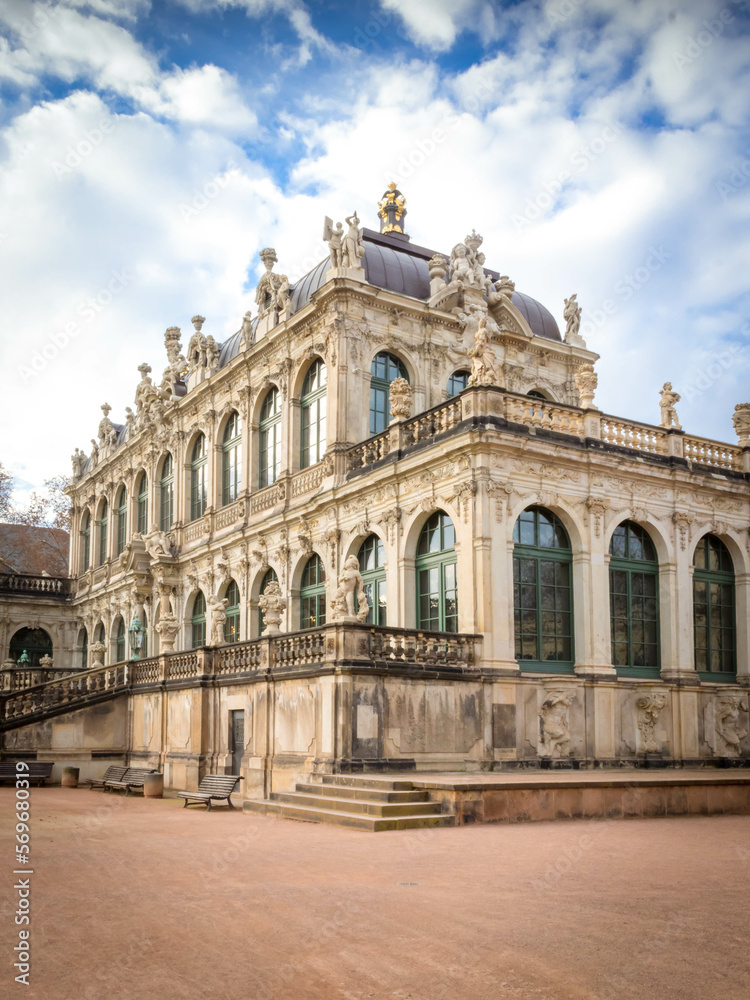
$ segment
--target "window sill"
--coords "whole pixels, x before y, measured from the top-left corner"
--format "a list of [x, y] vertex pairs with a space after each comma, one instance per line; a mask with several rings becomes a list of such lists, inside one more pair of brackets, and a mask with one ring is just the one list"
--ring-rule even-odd
[[574, 675], [574, 662], [549, 661], [543, 662], [523, 660], [516, 660], [517, 664], [522, 672], [544, 673], [554, 673]]

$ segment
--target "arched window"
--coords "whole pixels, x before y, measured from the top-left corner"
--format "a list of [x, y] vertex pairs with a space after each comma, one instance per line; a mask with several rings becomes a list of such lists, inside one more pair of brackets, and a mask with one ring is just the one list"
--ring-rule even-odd
[[88, 666], [88, 633], [86, 628], [84, 625], [79, 632], [78, 644], [80, 659], [80, 670], [86, 670]]
[[455, 530], [450, 517], [441, 510], [431, 515], [425, 524], [419, 537], [416, 562], [417, 588], [418, 627], [425, 630], [453, 632], [458, 631], [455, 538]]
[[325, 570], [321, 559], [317, 554], [313, 554], [309, 559], [303, 571], [300, 594], [300, 629], [311, 628], [325, 624], [326, 616]]
[[280, 474], [281, 464], [281, 407], [280, 394], [277, 388], [273, 387], [269, 391], [266, 396], [261, 409], [259, 427], [259, 487], [262, 488], [275, 482]]
[[734, 590], [734, 569], [730, 554], [723, 542], [715, 536], [708, 534], [699, 541], [694, 556], [693, 593], [695, 668], [699, 673], [712, 674], [727, 674], [736, 672], [735, 607]]
[[10, 643], [9, 652], [10, 658], [17, 662], [25, 652], [28, 658], [26, 665], [30, 667], [38, 666], [41, 659], [46, 655], [53, 656], [53, 643], [48, 633], [42, 628], [25, 627], [18, 630], [13, 636]]
[[148, 479], [146, 473], [142, 472], [139, 478], [136, 492], [137, 498], [137, 509], [136, 514], [137, 532], [144, 535], [148, 532]]
[[95, 643], [105, 644], [105, 628], [103, 623], [100, 621], [95, 630]]
[[408, 380], [408, 373], [400, 359], [387, 352], [380, 352], [374, 357], [371, 367], [370, 418], [370, 434], [374, 435], [386, 429], [390, 421], [390, 411], [389, 394], [390, 384], [395, 378], [402, 377]]
[[[278, 582], [278, 578], [274, 569], [269, 567], [265, 573], [262, 579], [259, 591], [259, 596], [264, 593], [268, 585], [272, 582]], [[262, 609], [259, 606], [258, 611], [258, 634], [261, 635], [265, 628]]]
[[116, 555], [120, 555], [124, 551], [127, 539], [127, 490], [123, 485], [119, 492], [117, 502], [116, 537]]
[[87, 510], [84, 515], [82, 523], [82, 570], [85, 571], [89, 569], [91, 554], [91, 516], [89, 511]]
[[174, 473], [172, 456], [168, 453], [163, 460], [160, 481], [160, 529], [163, 531], [169, 531], [173, 522], [174, 484]]
[[199, 590], [194, 599], [191, 618], [191, 645], [193, 649], [206, 645], [206, 603], [205, 598], [202, 592]]
[[370, 608], [367, 619], [367, 624], [386, 625], [387, 588], [385, 570], [385, 552], [382, 540], [375, 534], [371, 534], [365, 539], [359, 550], [358, 557], [365, 590]]
[[108, 503], [105, 499], [100, 507], [98, 564], [102, 565], [107, 561], [108, 549], [108, 532], [109, 510]]
[[543, 400], [547, 400], [545, 394], [538, 390], [531, 390], [526, 393], [527, 397], [542, 399]]
[[191, 487], [190, 492], [191, 499], [190, 510], [191, 521], [197, 519], [205, 513], [206, 505], [206, 488], [207, 454], [206, 439], [204, 434], [200, 434], [194, 444], [191, 457], [190, 476]]
[[240, 595], [238, 586], [233, 579], [228, 585], [224, 596], [228, 601], [226, 608], [226, 620], [224, 632], [225, 643], [235, 643], [239, 641], [240, 637]]
[[645, 530], [634, 522], [626, 521], [615, 528], [610, 545], [610, 595], [612, 650], [613, 664], [618, 667], [630, 668], [652, 674], [659, 665], [660, 654], [659, 641], [658, 561], [653, 543]]
[[447, 390], [450, 397], [457, 395], [464, 390], [468, 386], [468, 382], [470, 375], [470, 371], [466, 370], [457, 370], [449, 377], [447, 385]]
[[241, 421], [238, 413], [234, 411], [229, 417], [223, 434], [222, 453], [222, 506], [237, 500], [241, 486]]
[[326, 447], [326, 413], [327, 375], [326, 364], [318, 358], [309, 368], [303, 384], [301, 402], [301, 468], [306, 468], [322, 460]]
[[514, 526], [513, 537], [515, 657], [525, 666], [544, 665], [544, 669], [554, 669], [551, 664], [571, 666], [573, 662], [571, 573], [572, 553], [567, 533], [558, 518], [551, 512], [539, 507], [529, 507], [521, 513]]
[[148, 621], [145, 607], [142, 612], [141, 621], [144, 631], [142, 636], [141, 653], [141, 658], [144, 659], [148, 656]]
[[123, 619], [120, 615], [116, 626], [115, 649], [115, 662], [118, 663], [126, 660], [126, 633], [125, 624]]

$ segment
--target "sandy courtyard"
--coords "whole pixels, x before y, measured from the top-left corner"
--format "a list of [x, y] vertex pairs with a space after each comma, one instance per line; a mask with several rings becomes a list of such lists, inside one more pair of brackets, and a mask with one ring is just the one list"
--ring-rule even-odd
[[232, 812], [218, 805], [210, 814], [174, 799], [147, 800], [79, 789], [32, 789], [31, 894], [32, 947], [30, 989], [13, 981], [13, 947], [16, 943], [12, 787], [0, 788], [2, 811], [2, 996], [51, 1000], [287, 1000], [387, 1000], [439, 1000], [443, 998], [541, 1000], [669, 1000], [746, 1000], [750, 993], [750, 817], [732, 816], [497, 825], [372, 834]]

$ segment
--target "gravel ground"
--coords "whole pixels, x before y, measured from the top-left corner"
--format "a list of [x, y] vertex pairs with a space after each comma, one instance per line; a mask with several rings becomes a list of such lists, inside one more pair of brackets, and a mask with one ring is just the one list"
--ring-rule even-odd
[[13, 788], [0, 788], [3, 888], [0, 897], [2, 968], [0, 996], [48, 1000], [355, 1000], [362, 998], [410, 1000], [532, 1000], [746, 1000], [750, 995], [750, 816], [729, 816], [495, 825], [373, 834], [233, 812], [218, 806], [209, 814], [174, 799], [148, 800], [80, 789], [44, 788], [31, 791], [31, 987], [14, 983], [15, 906]]

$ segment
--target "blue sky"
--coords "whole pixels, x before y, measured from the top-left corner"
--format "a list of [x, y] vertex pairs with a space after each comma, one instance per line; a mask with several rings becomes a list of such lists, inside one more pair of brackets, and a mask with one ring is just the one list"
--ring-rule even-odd
[[105, 399], [119, 422], [133, 397], [140, 362], [164, 367], [163, 332], [174, 324], [189, 338], [190, 316], [200, 311], [218, 341], [234, 332], [251, 303], [261, 247], [275, 246], [280, 266], [294, 281], [324, 256], [321, 220], [357, 210], [366, 225], [376, 226], [376, 203], [391, 178], [406, 193], [414, 242], [446, 251], [474, 227], [483, 234], [487, 261], [549, 307], [562, 327], [563, 298], [577, 291], [588, 345], [600, 354], [597, 404], [606, 412], [657, 423], [659, 388], [669, 378], [683, 398], [677, 411], [687, 432], [733, 442], [733, 404], [750, 399], [750, 17], [748, 0], [526, 0], [514, 4], [469, 0], [374, 0], [365, 4], [290, 0], [79, 0], [5, 0], [0, 7], [0, 264], [3, 281], [1, 459], [27, 488], [68, 469], [74, 447], [89, 448]]

